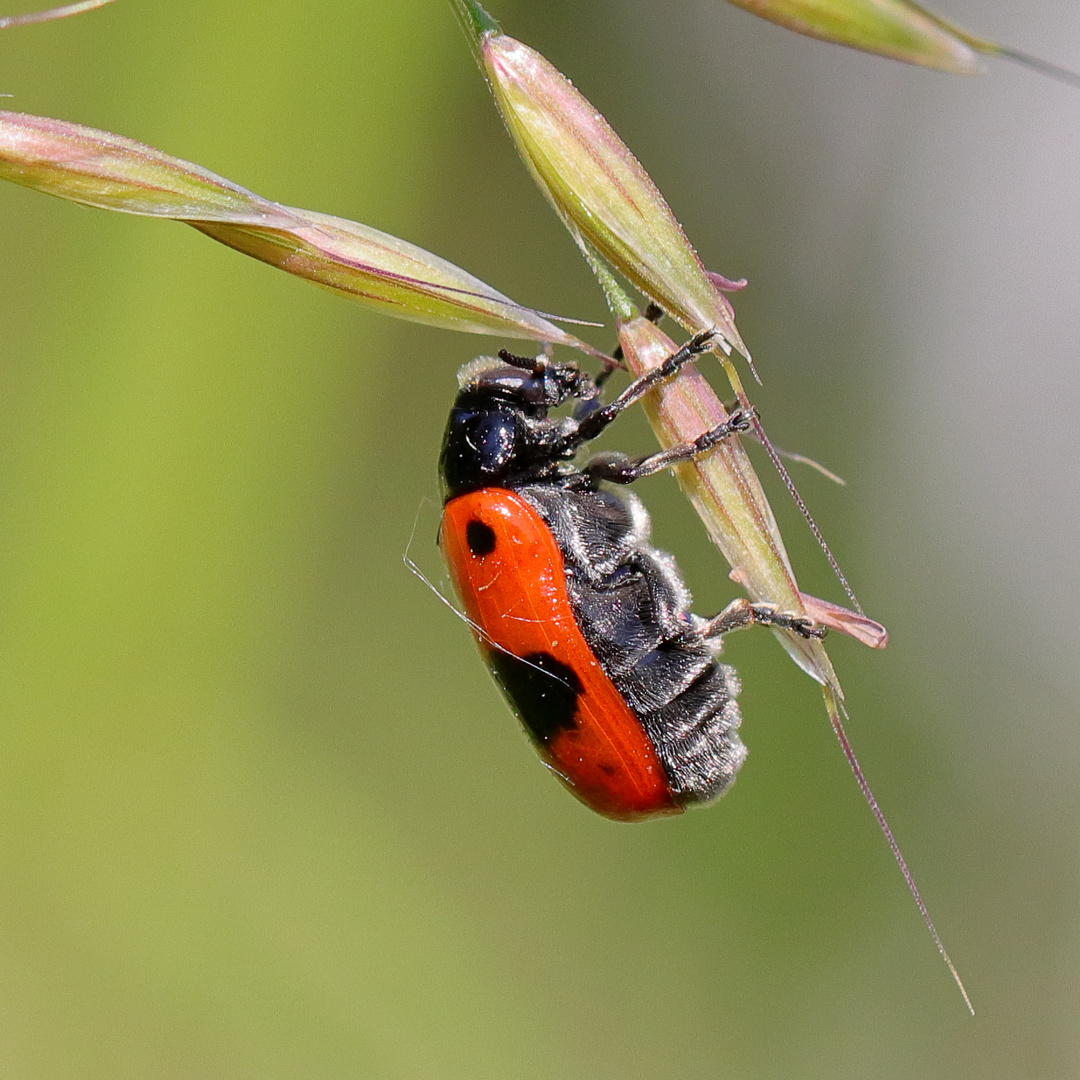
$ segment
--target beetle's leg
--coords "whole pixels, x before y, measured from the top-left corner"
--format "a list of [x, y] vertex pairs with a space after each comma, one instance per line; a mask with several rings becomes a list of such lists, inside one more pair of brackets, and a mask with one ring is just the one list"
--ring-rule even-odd
[[691, 442], [679, 444], [651, 455], [636, 459], [627, 458], [621, 455], [598, 455], [583, 468], [583, 472], [596, 478], [620, 484], [629, 484], [641, 478], [694, 459], [707, 453], [722, 441], [750, 429], [753, 412], [739, 409], [729, 416], [728, 420], [703, 434]]
[[806, 639], [820, 639], [825, 637], [827, 630], [823, 627], [815, 625], [810, 618], [781, 610], [774, 604], [752, 602], [745, 598], [737, 598], [707, 623], [703, 630], [703, 636], [711, 638], [721, 636], [732, 631], [753, 625], [775, 626], [793, 631]]
[[684, 365], [696, 359], [709, 348], [716, 335], [712, 330], [696, 335], [676, 352], [671, 354], [663, 363], [634, 380], [612, 402], [595, 409], [582, 418], [574, 435], [574, 442], [579, 445], [595, 438], [624, 410], [642, 398], [649, 390], [675, 376]]
[[[600, 372], [593, 381], [596, 393], [583, 401], [575, 408], [573, 416], [576, 421], [580, 422], [603, 408], [602, 393], [604, 386], [612, 374], [623, 366], [624, 353], [621, 344], [616, 347]], [[655, 324], [664, 316], [665, 311], [658, 305], [650, 301], [644, 316], [647, 320]]]

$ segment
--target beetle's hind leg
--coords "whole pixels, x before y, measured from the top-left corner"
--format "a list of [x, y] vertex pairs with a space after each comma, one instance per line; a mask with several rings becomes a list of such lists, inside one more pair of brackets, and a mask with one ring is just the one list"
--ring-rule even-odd
[[790, 612], [781, 611], [775, 604], [754, 603], [743, 597], [733, 601], [718, 614], [707, 622], [702, 630], [703, 636], [710, 638], [719, 637], [732, 631], [755, 625], [774, 626], [790, 630], [807, 639], [823, 639], [827, 634], [826, 628], [815, 624], [810, 618]]

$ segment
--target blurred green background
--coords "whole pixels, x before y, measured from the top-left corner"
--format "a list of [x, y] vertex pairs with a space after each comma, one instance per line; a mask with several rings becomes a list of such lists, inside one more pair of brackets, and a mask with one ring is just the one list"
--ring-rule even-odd
[[[894, 634], [883, 655], [833, 636], [830, 647], [852, 706], [851, 735], [979, 1011], [968, 1018], [830, 734], [818, 692], [765, 633], [736, 635], [726, 653], [742, 670], [747, 767], [719, 807], [633, 828], [592, 817], [544, 773], [500, 700], [463, 626], [401, 563], [406, 549], [438, 582], [436, 452], [458, 364], [499, 344], [391, 322], [218, 246], [183, 226], [89, 211], [7, 185], [0, 190], [0, 1069], [14, 1080], [326, 1078], [635, 1080], [649, 1078], [1074, 1078], [1080, 1068], [1080, 724], [1078, 456], [1080, 208], [1079, 94], [998, 62], [983, 80], [934, 75], [794, 37], [714, 0], [490, 0], [506, 29], [544, 51], [591, 97], [644, 161], [712, 269], [752, 279], [736, 309], [766, 383], [754, 393], [775, 441], [818, 458], [848, 478], [844, 491], [805, 471], [800, 485], [868, 610]], [[604, 319], [590, 275], [516, 159], [444, 1], [124, 0], [99, 13], [0, 35], [5, 106], [114, 130], [197, 162], [276, 200], [355, 218], [420, 243], [540, 309]], [[947, 13], [980, 32], [1078, 66], [1080, 10], [1067, 0], [950, 0]], [[676, 551], [705, 614], [733, 595], [718, 557], [668, 477], [643, 484], [660, 545]], [[804, 589], [841, 599], [804, 527], [769, 480]], [[622, 422], [615, 443], [644, 451], [648, 435], [638, 416]]]

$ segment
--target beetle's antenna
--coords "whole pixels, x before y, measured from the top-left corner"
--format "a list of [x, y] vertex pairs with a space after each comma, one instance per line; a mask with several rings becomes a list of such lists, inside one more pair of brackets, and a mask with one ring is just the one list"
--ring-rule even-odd
[[832, 727], [859, 786], [885, 838], [936, 947], [953, 978], [971, 1015], [975, 1016], [975, 1010], [958, 972], [946, 950], [894, 835], [868, 783], [846, 734], [842, 718], [849, 719], [846, 709], [829, 686], [824, 686], [825, 701]]
[[529, 371], [535, 371], [541, 358], [534, 356], [525, 356], [513, 353], [506, 349], [500, 349], [497, 354], [497, 358], [507, 365]]

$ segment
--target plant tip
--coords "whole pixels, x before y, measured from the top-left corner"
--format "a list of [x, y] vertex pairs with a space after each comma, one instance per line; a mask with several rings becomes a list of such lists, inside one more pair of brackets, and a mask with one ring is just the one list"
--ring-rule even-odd
[[501, 28], [498, 22], [475, 0], [453, 0], [466, 29], [470, 34], [478, 39], [488, 33], [501, 33]]

